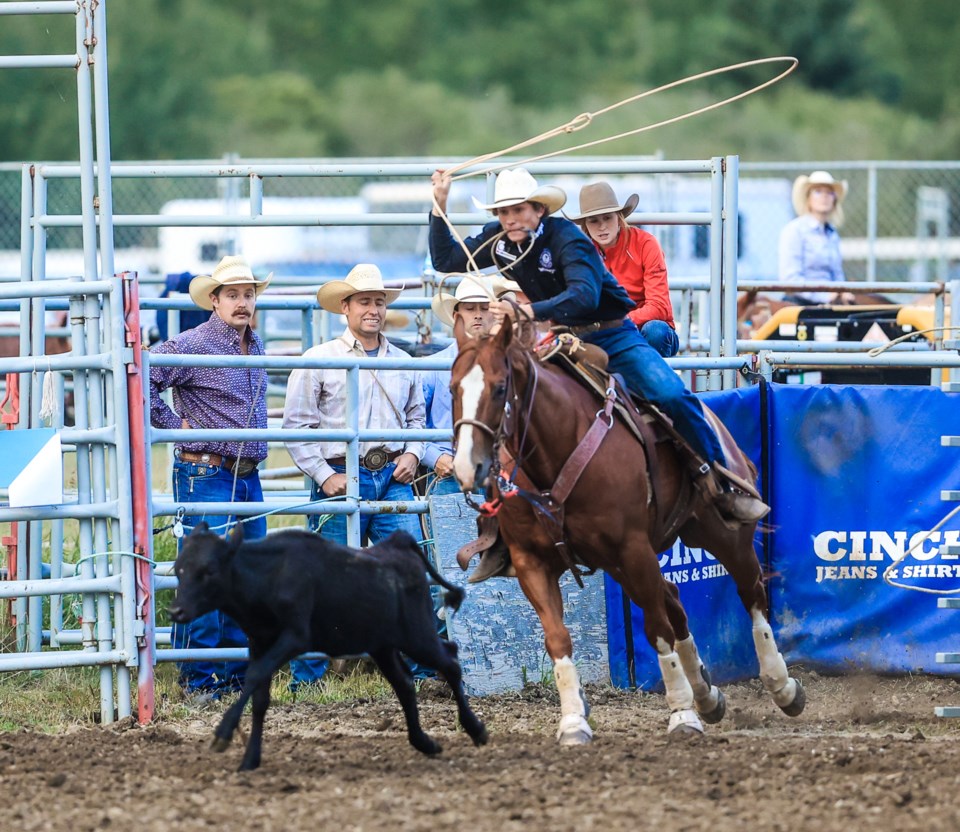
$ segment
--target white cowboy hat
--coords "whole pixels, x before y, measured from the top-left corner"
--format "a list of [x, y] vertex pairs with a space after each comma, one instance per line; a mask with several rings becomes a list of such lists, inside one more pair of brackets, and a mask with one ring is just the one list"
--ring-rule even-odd
[[492, 297], [498, 298], [509, 292], [520, 292], [520, 287], [516, 282], [497, 277], [490, 279], [482, 276], [463, 276], [453, 295], [442, 292], [433, 297], [431, 304], [435, 316], [446, 325], [453, 327], [455, 307], [462, 302], [489, 303]]
[[809, 176], [803, 175], [799, 176], [794, 182], [792, 190], [792, 198], [793, 206], [798, 216], [808, 213], [808, 198], [810, 190], [815, 187], [830, 187], [836, 196], [836, 211], [840, 206], [847, 193], [849, 183], [845, 180], [836, 180], [828, 171], [818, 170], [812, 172]]
[[570, 221], [581, 222], [588, 217], [616, 213], [621, 214], [624, 218], [633, 213], [639, 203], [639, 195], [635, 193], [629, 196], [623, 205], [619, 205], [614, 191], [611, 185], [605, 181], [601, 181], [581, 187], [579, 196], [580, 215], [565, 215]]
[[380, 269], [375, 264], [357, 264], [348, 274], [345, 280], [332, 280], [321, 286], [317, 293], [317, 299], [322, 308], [334, 314], [342, 314], [341, 302], [345, 299], [354, 294], [362, 292], [382, 292], [388, 305], [398, 298], [403, 290], [399, 289], [389, 289], [385, 287]]
[[566, 193], [560, 188], [553, 186], [539, 186], [534, 177], [526, 170], [522, 168], [508, 169], [501, 171], [496, 177], [493, 203], [484, 204], [472, 196], [473, 202], [478, 209], [494, 212], [499, 208], [515, 205], [528, 201], [540, 203], [545, 206], [547, 215], [560, 210], [566, 201]]
[[261, 280], [255, 277], [250, 266], [242, 256], [224, 256], [213, 271], [212, 275], [199, 275], [193, 278], [189, 285], [189, 293], [195, 304], [199, 307], [206, 310], [212, 310], [213, 306], [210, 295], [217, 287], [227, 285], [252, 284], [258, 297], [267, 287], [272, 277], [272, 272], [265, 278]]

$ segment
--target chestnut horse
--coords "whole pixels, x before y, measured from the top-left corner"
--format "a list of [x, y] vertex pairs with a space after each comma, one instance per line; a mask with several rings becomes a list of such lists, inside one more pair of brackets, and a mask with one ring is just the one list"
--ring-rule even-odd
[[[730, 527], [692, 485], [685, 463], [671, 442], [656, 442], [659, 491], [653, 494], [643, 448], [623, 422], [598, 412], [598, 396], [557, 366], [542, 364], [507, 324], [496, 335], [466, 338], [459, 321], [455, 331], [460, 349], [451, 377], [456, 448], [453, 468], [464, 492], [493, 485], [501, 453], [521, 462], [514, 484], [535, 493], [553, 489], [563, 466], [597, 419], [609, 427], [564, 503], [563, 546], [538, 520], [531, 503], [521, 497], [504, 500], [499, 511], [500, 528], [522, 590], [540, 618], [561, 701], [561, 718], [557, 734], [562, 745], [583, 744], [592, 739], [587, 706], [573, 661], [573, 643], [564, 622], [559, 579], [573, 565], [564, 550], [573, 553], [583, 566], [608, 572], [643, 611], [647, 639], [657, 653], [670, 709], [668, 732], [702, 733], [702, 721], [719, 722], [725, 711], [724, 695], [714, 686], [698, 654], [676, 586], [661, 575], [657, 554], [669, 548], [678, 536], [687, 546], [707, 548], [733, 577], [742, 603], [750, 615], [762, 682], [778, 706], [791, 717], [801, 713], [806, 699], [799, 681], [790, 677], [768, 621], [768, 605], [761, 569], [753, 545], [755, 523]], [[718, 420], [713, 417], [730, 468], [747, 479], [756, 477], [753, 468]], [[668, 524], [662, 522], [677, 504], [688, 506]]]

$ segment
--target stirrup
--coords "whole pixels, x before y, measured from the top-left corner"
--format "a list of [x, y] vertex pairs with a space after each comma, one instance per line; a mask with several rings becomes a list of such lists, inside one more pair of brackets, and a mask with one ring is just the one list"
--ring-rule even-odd
[[516, 572], [509, 558], [509, 550], [502, 546], [495, 546], [484, 551], [476, 568], [468, 578], [467, 582], [472, 584], [481, 582], [494, 577], [516, 577]]
[[761, 500], [748, 494], [730, 490], [722, 493], [715, 501], [715, 505], [723, 517], [744, 523], [758, 522], [770, 512], [770, 507]]
[[718, 462], [714, 462], [713, 467], [717, 474], [733, 487], [735, 490], [740, 491], [749, 496], [762, 501], [761, 495], [757, 489], [755, 484], [744, 479]]

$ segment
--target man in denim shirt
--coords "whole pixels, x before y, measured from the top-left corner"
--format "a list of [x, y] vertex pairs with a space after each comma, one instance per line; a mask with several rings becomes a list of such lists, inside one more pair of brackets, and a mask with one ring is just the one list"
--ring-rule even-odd
[[[263, 368], [150, 367], [151, 425], [166, 429], [242, 429], [267, 427], [267, 375]], [[267, 286], [271, 277], [258, 281], [243, 257], [229, 256], [222, 259], [210, 276], [198, 276], [190, 282], [189, 293], [199, 307], [213, 312], [207, 322], [153, 348], [154, 354], [205, 355], [263, 355], [263, 342], [251, 328], [257, 297]], [[257, 467], [267, 456], [266, 442], [240, 442], [223, 439], [176, 443], [173, 476], [174, 499], [179, 502], [261, 502], [263, 498]], [[235, 622], [217, 610], [184, 625], [173, 625], [173, 648], [246, 647], [246, 638]], [[180, 680], [188, 692], [213, 693], [242, 688], [246, 662], [198, 662], [179, 664]], [[223, 534], [239, 519], [234, 515], [205, 514], [185, 517], [183, 524], [186, 534], [202, 519], [218, 534]], [[264, 516], [245, 523], [244, 532], [246, 539], [262, 538], [267, 530]], [[172, 387], [173, 410], [161, 399], [161, 392]]]

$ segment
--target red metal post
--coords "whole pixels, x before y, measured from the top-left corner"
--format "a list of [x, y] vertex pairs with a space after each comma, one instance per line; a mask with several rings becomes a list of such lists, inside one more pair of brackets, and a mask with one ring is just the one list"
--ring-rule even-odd
[[127, 387], [133, 517], [134, 552], [146, 559], [137, 559], [135, 568], [137, 592], [137, 617], [142, 625], [142, 633], [138, 639], [139, 666], [138, 681], [138, 720], [142, 725], [153, 720], [155, 705], [154, 669], [155, 623], [155, 607], [153, 591], [152, 538], [149, 506], [150, 488], [147, 482], [147, 452], [145, 430], [145, 405], [142, 370], [138, 288], [134, 273], [122, 273], [126, 345], [133, 350], [133, 361], [128, 364]]

